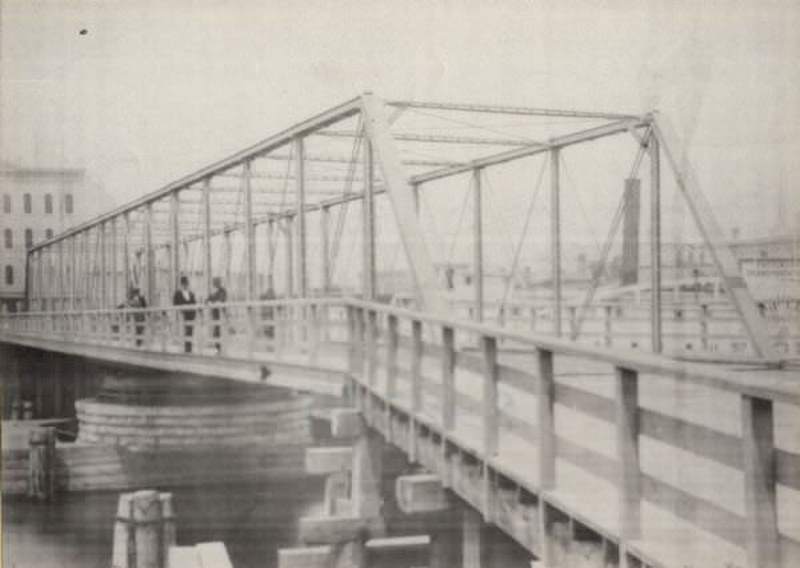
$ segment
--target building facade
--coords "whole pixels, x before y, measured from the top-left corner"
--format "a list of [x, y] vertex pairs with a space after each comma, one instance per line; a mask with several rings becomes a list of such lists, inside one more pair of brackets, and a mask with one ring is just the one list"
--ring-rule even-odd
[[22, 308], [26, 289], [26, 252], [32, 246], [53, 236], [73, 224], [78, 206], [76, 199], [85, 180], [84, 169], [29, 168], [0, 163], [0, 310], [15, 311]]

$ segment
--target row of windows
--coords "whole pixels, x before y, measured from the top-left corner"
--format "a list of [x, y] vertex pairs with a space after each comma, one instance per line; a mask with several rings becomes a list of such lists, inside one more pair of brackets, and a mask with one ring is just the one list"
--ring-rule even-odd
[[[23, 207], [24, 213], [29, 214], [33, 212], [33, 200], [30, 192], [23, 194]], [[49, 193], [44, 195], [44, 214], [53, 214], [53, 195]], [[72, 214], [74, 205], [72, 194], [64, 194], [64, 209], [66, 214]], [[12, 213], [12, 199], [10, 194], [3, 194], [3, 212], [8, 214]]]
[[[14, 237], [12, 229], [4, 229], [4, 245], [6, 249], [11, 249], [14, 245]], [[25, 247], [29, 248], [33, 246], [33, 230], [29, 228], [24, 230]], [[53, 230], [49, 228], [45, 230], [45, 239], [49, 239], [53, 237]]]

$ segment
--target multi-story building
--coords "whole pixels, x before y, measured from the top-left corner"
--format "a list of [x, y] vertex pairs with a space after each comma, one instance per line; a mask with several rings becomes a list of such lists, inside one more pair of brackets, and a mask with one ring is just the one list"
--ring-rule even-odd
[[49, 238], [72, 225], [78, 205], [75, 199], [84, 183], [84, 170], [78, 169], [43, 168], [30, 168], [1, 163], [0, 168], [0, 309], [14, 311], [22, 307], [26, 288], [26, 251], [36, 243]]

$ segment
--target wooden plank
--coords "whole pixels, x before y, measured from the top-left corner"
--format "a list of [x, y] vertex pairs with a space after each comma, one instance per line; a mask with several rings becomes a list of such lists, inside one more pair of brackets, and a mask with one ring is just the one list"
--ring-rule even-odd
[[644, 500], [666, 510], [705, 531], [735, 545], [742, 546], [744, 541], [744, 519], [740, 516], [727, 510], [716, 504], [698, 497], [647, 474], [643, 474], [641, 478], [641, 493]]
[[569, 408], [607, 422], [613, 423], [615, 419], [615, 411], [614, 402], [609, 399], [591, 392], [562, 383], [555, 384], [555, 402]]
[[[172, 546], [168, 552], [168, 559], [167, 568], [203, 568], [200, 562], [197, 550], [194, 546]], [[112, 568], [127, 568], [127, 565], [120, 565], [114, 564]]]
[[347, 516], [317, 516], [300, 518], [298, 531], [300, 541], [309, 544], [335, 544], [358, 539], [362, 537], [367, 529], [368, 523], [367, 519], [357, 515], [349, 515]]
[[639, 415], [641, 435], [655, 439], [669, 445], [733, 468], [742, 469], [742, 455], [741, 440], [737, 437], [651, 410], [642, 408]]
[[768, 400], [746, 396], [741, 397], [741, 407], [745, 493], [745, 507], [746, 545], [750, 566], [762, 568], [778, 568], [779, 558], [774, 456], [774, 422], [773, 403]]
[[289, 548], [283, 548], [278, 550], [278, 568], [330, 568], [333, 554], [333, 547], [327, 545], [322, 546]]
[[617, 411], [617, 456], [619, 463], [619, 507], [621, 540], [639, 539], [641, 533], [641, 479], [639, 461], [638, 379], [637, 373], [628, 369], [616, 367], [615, 388]]
[[197, 554], [200, 560], [200, 564], [201, 568], [233, 568], [225, 546], [222, 542], [211, 542], [207, 543], [201, 543], [196, 545]]

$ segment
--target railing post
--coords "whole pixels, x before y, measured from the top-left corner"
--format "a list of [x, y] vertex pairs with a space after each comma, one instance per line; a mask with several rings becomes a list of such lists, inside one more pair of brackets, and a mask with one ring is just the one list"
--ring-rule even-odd
[[605, 305], [604, 308], [605, 315], [604, 320], [604, 343], [606, 347], [611, 347], [613, 343], [612, 334], [612, 322], [613, 308], [609, 305]]
[[639, 461], [639, 422], [638, 399], [638, 377], [636, 372], [625, 368], [615, 367], [615, 378], [617, 446], [617, 454], [619, 462], [619, 504], [620, 536], [623, 545], [626, 540], [639, 539], [641, 535], [641, 479]]
[[387, 318], [387, 338], [386, 389], [386, 399], [391, 402], [396, 396], [397, 377], [398, 371], [397, 363], [398, 357], [399, 335], [398, 329], [399, 325], [399, 320], [397, 316], [393, 314], [389, 314]]
[[348, 326], [348, 355], [349, 363], [348, 367], [351, 374], [356, 375], [359, 367], [359, 345], [358, 324], [357, 320], [358, 316], [357, 309], [351, 306], [346, 307]]
[[482, 336], [481, 342], [484, 365], [483, 388], [483, 446], [484, 454], [482, 484], [483, 488], [483, 515], [486, 522], [490, 520], [492, 512], [490, 473], [489, 463], [491, 459], [495, 457], [499, 449], [498, 391], [499, 371], [497, 356], [497, 338], [488, 336]]
[[745, 511], [746, 547], [750, 568], [777, 568], [779, 564], [779, 540], [777, 523], [773, 404], [770, 400], [741, 395], [741, 413], [745, 494]]
[[555, 488], [556, 445], [554, 416], [555, 388], [553, 361], [553, 353], [547, 350], [537, 349], [539, 382], [537, 391], [538, 411], [539, 462], [539, 484], [541, 489], [546, 491]]
[[700, 306], [699, 318], [700, 318], [699, 324], [700, 330], [700, 342], [702, 350], [708, 350], [708, 325], [709, 307], [705, 303]]
[[442, 330], [442, 427], [444, 432], [452, 430], [455, 425], [456, 398], [455, 393], [455, 365], [456, 361], [455, 346], [455, 339], [454, 328], [445, 325]]
[[411, 377], [411, 429], [409, 455], [412, 462], [417, 460], [417, 417], [422, 410], [422, 363], [424, 352], [422, 334], [422, 322], [418, 320], [412, 320], [411, 353], [411, 365], [410, 369]]
[[317, 361], [321, 344], [321, 336], [322, 332], [320, 328], [323, 324], [320, 317], [320, 312], [324, 309], [316, 304], [312, 304], [303, 311], [306, 317], [306, 326], [310, 329], [309, 340], [310, 344], [309, 349], [309, 358], [312, 363]]
[[366, 370], [366, 382], [371, 390], [375, 388], [377, 369], [377, 351], [378, 337], [377, 312], [368, 308], [366, 315], [365, 346]]

